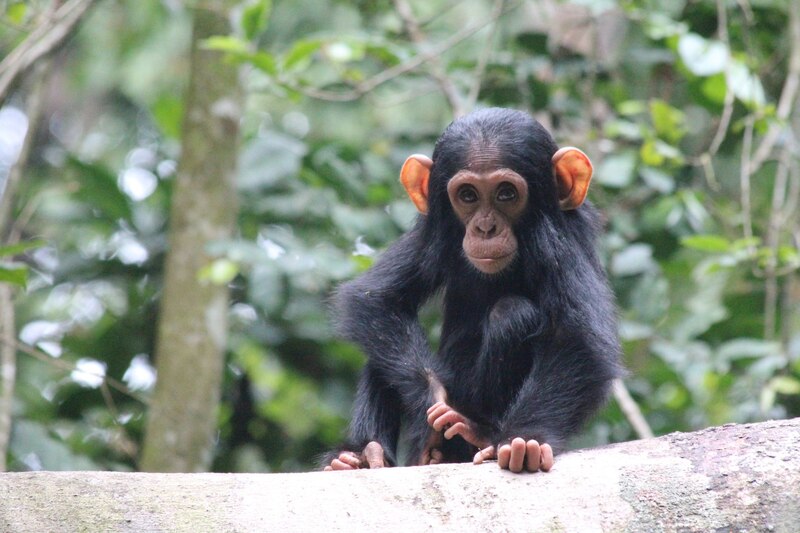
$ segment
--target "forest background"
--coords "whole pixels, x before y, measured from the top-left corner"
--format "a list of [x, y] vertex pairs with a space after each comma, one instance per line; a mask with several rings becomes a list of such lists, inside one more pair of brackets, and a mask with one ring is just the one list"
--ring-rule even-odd
[[[603, 213], [606, 231], [599, 248], [618, 300], [629, 391], [656, 435], [727, 423], [800, 416], [800, 109], [800, 5], [790, 0], [588, 0], [565, 3], [551, 0], [263, 0], [202, 2], [119, 0], [0, 1], [0, 424], [0, 470], [130, 470], [299, 471], [313, 468], [316, 455], [335, 445], [344, 432], [363, 354], [333, 336], [326, 303], [336, 284], [368, 269], [382, 249], [412, 225], [416, 212], [397, 181], [400, 165], [410, 153], [431, 153], [436, 137], [453, 117], [477, 107], [502, 106], [528, 110], [564, 145], [580, 146], [594, 160], [596, 173], [589, 196]], [[614, 400], [572, 445], [591, 446], [637, 438], [635, 430]], [[441, 325], [434, 305], [423, 314], [434, 345]]]

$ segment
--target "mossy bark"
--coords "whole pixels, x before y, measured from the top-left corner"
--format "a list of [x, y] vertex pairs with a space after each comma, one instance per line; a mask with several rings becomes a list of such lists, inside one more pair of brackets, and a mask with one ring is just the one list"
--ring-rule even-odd
[[148, 415], [145, 439], [140, 464], [141, 470], [163, 472], [194, 472], [207, 470], [211, 463], [227, 334], [228, 291], [226, 287], [199, 280], [198, 273], [213, 260], [205, 253], [208, 243], [232, 236], [237, 214], [234, 180], [240, 110], [237, 68], [219, 52], [202, 49], [202, 41], [211, 36], [228, 34], [230, 30], [226, 5], [230, 3], [221, 1], [198, 5], [194, 10], [194, 26], [191, 48], [191, 70], [182, 133], [182, 153], [172, 194], [168, 252], [166, 262], [156, 350], [157, 385]]

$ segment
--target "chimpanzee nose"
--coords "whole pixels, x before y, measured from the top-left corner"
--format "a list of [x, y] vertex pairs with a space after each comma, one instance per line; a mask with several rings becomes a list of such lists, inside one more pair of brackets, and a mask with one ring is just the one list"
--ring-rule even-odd
[[495, 235], [497, 230], [497, 226], [493, 218], [485, 218], [479, 219], [476, 223], [476, 228], [480, 236], [484, 238], [490, 238]]

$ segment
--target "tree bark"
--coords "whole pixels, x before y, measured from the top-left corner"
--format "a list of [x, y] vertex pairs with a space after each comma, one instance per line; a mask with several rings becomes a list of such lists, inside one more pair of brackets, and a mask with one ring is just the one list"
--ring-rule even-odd
[[32, 473], [0, 474], [0, 531], [168, 531], [172, 532], [219, 531], [569, 531], [581, 532], [624, 531], [756, 531], [797, 532], [800, 525], [800, 418], [746, 425], [728, 425], [687, 434], [681, 433], [560, 455], [550, 473], [512, 474], [488, 463], [477, 467], [469, 464], [298, 474], [208, 474]]
[[208, 470], [211, 463], [227, 334], [228, 287], [198, 280], [198, 273], [213, 260], [204, 252], [208, 242], [231, 237], [236, 219], [236, 202], [234, 180], [240, 110], [237, 68], [219, 52], [202, 49], [202, 40], [214, 35], [224, 35], [230, 32], [226, 2], [201, 3], [195, 10], [190, 77], [182, 135], [182, 154], [173, 191], [170, 228], [170, 249], [167, 257], [156, 351], [157, 385], [149, 413], [140, 467], [144, 470], [163, 472], [194, 472]]

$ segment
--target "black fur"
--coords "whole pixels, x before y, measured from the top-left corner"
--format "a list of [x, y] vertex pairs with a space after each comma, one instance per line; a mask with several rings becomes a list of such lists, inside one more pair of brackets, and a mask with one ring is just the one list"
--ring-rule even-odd
[[[558, 148], [549, 133], [526, 113], [502, 109], [484, 109], [453, 122], [436, 142], [430, 183], [428, 216], [420, 216], [414, 228], [392, 245], [366, 274], [340, 287], [335, 298], [335, 318], [340, 334], [359, 345], [369, 357], [357, 393], [348, 439], [342, 449], [360, 452], [369, 441], [379, 441], [393, 465], [397, 460], [397, 442], [402, 422], [409, 439], [409, 461], [416, 461], [430, 434], [425, 414], [434, 401], [429, 384], [432, 375], [444, 383], [451, 406], [480, 425], [482, 434], [496, 444], [515, 437], [534, 438], [560, 452], [565, 442], [605, 402], [612, 380], [622, 374], [613, 299], [594, 249], [599, 224], [596, 212], [588, 203], [573, 211], [559, 210], [551, 158]], [[479, 272], [462, 255], [463, 224], [456, 218], [447, 196], [446, 183], [458, 170], [486, 162], [486, 158], [523, 176], [529, 187], [529, 204], [514, 228], [519, 245], [517, 260], [502, 273], [491, 276]], [[416, 316], [421, 306], [437, 291], [444, 291], [444, 320], [439, 351], [434, 355]], [[444, 461], [458, 462], [471, 460], [475, 450], [458, 437], [443, 444]]]

